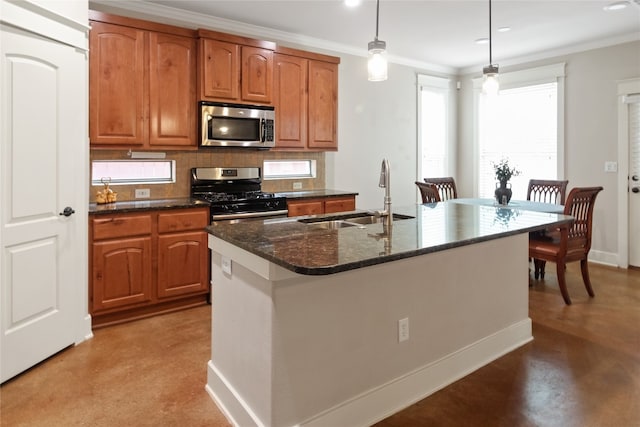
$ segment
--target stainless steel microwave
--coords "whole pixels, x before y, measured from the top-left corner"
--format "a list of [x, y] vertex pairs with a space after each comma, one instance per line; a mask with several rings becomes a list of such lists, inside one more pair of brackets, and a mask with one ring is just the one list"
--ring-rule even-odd
[[243, 105], [239, 104], [219, 103], [200, 101], [200, 107], [201, 147], [241, 147], [263, 149], [267, 149], [275, 146], [275, 107], [269, 106]]

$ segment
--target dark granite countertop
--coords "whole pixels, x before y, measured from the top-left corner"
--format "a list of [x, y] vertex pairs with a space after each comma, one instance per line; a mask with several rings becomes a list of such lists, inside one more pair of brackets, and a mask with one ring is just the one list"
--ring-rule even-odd
[[97, 215], [102, 214], [125, 213], [149, 210], [158, 210], [203, 207], [208, 207], [209, 203], [199, 200], [187, 197], [185, 198], [154, 199], [145, 200], [123, 201], [113, 203], [103, 204], [89, 203], [89, 214]]
[[352, 192], [339, 190], [325, 189], [320, 189], [316, 190], [297, 191], [283, 192], [275, 192], [275, 195], [281, 197], [285, 197], [292, 200], [297, 199], [327, 197], [356, 196], [360, 193], [357, 192]]
[[[543, 229], [552, 225], [572, 222], [571, 216], [527, 211], [501, 207], [479, 206], [442, 202], [442, 203], [393, 208], [394, 213], [408, 215], [413, 218], [394, 221], [390, 233], [384, 233], [383, 224], [373, 224], [363, 227], [350, 227], [335, 229], [324, 229], [297, 221], [305, 217], [252, 220], [235, 223], [228, 221], [213, 222], [207, 229], [210, 234], [297, 273], [309, 275], [325, 275], [439, 251], [499, 238]], [[318, 215], [311, 218], [335, 217], [344, 218], [358, 211], [349, 213]]]

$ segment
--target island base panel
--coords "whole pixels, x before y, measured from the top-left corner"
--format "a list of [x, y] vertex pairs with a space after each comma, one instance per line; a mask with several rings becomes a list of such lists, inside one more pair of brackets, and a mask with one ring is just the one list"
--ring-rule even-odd
[[[229, 419], [243, 425], [286, 426], [369, 425], [429, 395], [531, 340], [531, 322], [528, 316], [528, 290], [527, 233], [324, 276], [308, 276], [297, 274], [271, 263], [265, 268], [265, 260], [211, 236], [213, 300], [212, 311], [212, 358], [209, 363], [207, 390]], [[398, 341], [398, 320], [409, 318], [409, 341]], [[231, 275], [222, 271], [221, 256], [231, 259]]]

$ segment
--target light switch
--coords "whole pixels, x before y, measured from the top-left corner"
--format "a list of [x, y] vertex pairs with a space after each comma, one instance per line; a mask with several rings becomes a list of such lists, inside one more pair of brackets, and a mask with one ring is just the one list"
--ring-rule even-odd
[[613, 161], [605, 161], [604, 170], [606, 172], [613, 173], [617, 172], [618, 168], [618, 166], [617, 162]]
[[231, 275], [232, 269], [232, 261], [229, 257], [222, 256], [221, 258], [221, 262], [222, 270], [225, 274]]

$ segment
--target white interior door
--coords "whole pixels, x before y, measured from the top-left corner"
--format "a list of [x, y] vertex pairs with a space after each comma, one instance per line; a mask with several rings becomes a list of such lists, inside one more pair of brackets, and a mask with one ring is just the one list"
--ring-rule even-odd
[[629, 263], [631, 266], [640, 267], [640, 94], [628, 97], [630, 102], [629, 107], [629, 185], [628, 201], [629, 205]]
[[[80, 299], [86, 296], [86, 220], [85, 192], [87, 140], [86, 123], [86, 54], [75, 48], [2, 24], [0, 46], [1, 57], [0, 90], [1, 120], [0, 175], [2, 179], [0, 198], [1, 291], [0, 296], [0, 383], [5, 381], [77, 341], [84, 305]], [[66, 216], [59, 214], [68, 206], [77, 214]]]

